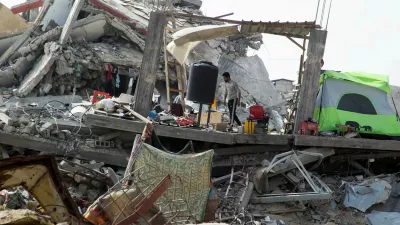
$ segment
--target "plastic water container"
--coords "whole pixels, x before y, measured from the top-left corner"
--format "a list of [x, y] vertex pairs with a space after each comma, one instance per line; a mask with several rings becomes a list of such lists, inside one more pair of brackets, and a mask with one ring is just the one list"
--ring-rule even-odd
[[254, 134], [255, 126], [255, 122], [250, 120], [246, 120], [244, 126], [244, 133], [249, 134]]

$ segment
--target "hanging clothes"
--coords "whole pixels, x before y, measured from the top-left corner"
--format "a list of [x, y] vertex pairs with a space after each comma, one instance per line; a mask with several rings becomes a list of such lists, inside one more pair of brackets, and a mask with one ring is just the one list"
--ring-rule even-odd
[[107, 71], [106, 80], [109, 81], [112, 79], [112, 73], [113, 69], [111, 64], [108, 64], [107, 67]]

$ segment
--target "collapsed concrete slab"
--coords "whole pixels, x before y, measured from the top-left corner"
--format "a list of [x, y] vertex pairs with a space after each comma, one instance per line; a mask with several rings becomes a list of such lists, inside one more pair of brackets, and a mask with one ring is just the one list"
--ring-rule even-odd
[[17, 91], [17, 95], [21, 97], [28, 95], [30, 92], [42, 79], [49, 71], [51, 67], [55, 61], [58, 57], [60, 53], [61, 46], [54, 42], [50, 42], [45, 44], [45, 53], [44, 55], [24, 79], [21, 83], [20, 87]]
[[[233, 80], [237, 82], [242, 92], [242, 98], [247, 102], [251, 103], [255, 102], [261, 105], [265, 106], [269, 106], [277, 104], [282, 98], [280, 94], [276, 90], [271, 83], [269, 79], [269, 75], [267, 70], [263, 62], [259, 56], [256, 55], [251, 57], [243, 57], [233, 60], [223, 57], [220, 58], [218, 64], [221, 74], [224, 72], [229, 72]], [[218, 87], [217, 96], [222, 99], [223, 94], [222, 94], [224, 85], [221, 82]], [[220, 76], [219, 80], [222, 82], [222, 78]]]

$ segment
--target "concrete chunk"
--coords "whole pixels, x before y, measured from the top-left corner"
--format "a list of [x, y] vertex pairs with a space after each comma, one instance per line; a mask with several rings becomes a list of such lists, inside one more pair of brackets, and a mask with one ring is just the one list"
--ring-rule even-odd
[[60, 45], [59, 45], [54, 42], [50, 42], [45, 44], [45, 52], [46, 54], [40, 59], [29, 73], [24, 79], [21, 84], [17, 92], [17, 95], [21, 97], [28, 95], [33, 89], [42, 79], [49, 71], [51, 67], [60, 54]]
[[13, 120], [8, 116], [4, 113], [0, 113], [0, 120], [2, 121], [7, 125], [11, 125], [13, 124]]

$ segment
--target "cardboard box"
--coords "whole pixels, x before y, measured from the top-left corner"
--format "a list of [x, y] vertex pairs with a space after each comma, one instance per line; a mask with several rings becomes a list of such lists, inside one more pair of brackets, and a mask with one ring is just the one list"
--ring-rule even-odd
[[[210, 122], [209, 122], [211, 125], [219, 123], [223, 122], [222, 121], [222, 112], [218, 112], [218, 111], [216, 112], [211, 112], [210, 118]], [[202, 112], [201, 117], [200, 125], [206, 125], [207, 123], [207, 121], [208, 113], [203, 113]]]

